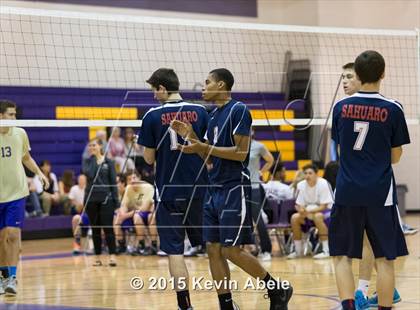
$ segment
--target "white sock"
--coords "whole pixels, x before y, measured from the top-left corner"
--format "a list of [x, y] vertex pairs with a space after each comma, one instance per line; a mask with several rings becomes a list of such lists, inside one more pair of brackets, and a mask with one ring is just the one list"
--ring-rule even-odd
[[368, 295], [368, 290], [370, 282], [371, 281], [359, 279], [358, 286], [358, 290], [361, 290], [366, 298]]
[[328, 240], [324, 240], [323, 242], [322, 240], [322, 248], [324, 253], [329, 253], [329, 249]]
[[302, 241], [303, 240], [294, 240], [295, 248], [295, 252], [296, 250], [297, 255], [301, 255], [303, 254]]

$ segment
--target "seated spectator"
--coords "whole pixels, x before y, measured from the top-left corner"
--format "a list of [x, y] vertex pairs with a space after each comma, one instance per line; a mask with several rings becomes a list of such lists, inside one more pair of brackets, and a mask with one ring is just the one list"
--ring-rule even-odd
[[57, 206], [60, 201], [60, 197], [57, 179], [56, 175], [51, 171], [51, 163], [47, 160], [43, 160], [41, 163], [40, 168], [43, 173], [48, 179], [50, 185], [48, 189], [44, 190], [43, 186], [41, 181], [37, 175], [34, 178], [34, 185], [42, 203], [42, 207], [44, 211], [44, 213], [49, 215], [51, 210], [51, 206]]
[[86, 184], [86, 176], [82, 174], [78, 175], [78, 180], [77, 184], [72, 186], [69, 192], [68, 197], [72, 206], [72, 210], [75, 214], [72, 219], [72, 224], [74, 240], [73, 245], [73, 253], [77, 254], [81, 253], [81, 231], [83, 226], [88, 226], [89, 221], [86, 213], [82, 214], [84, 207], [84, 196]]
[[273, 179], [266, 183], [262, 185], [265, 191], [267, 198], [279, 201], [293, 199], [293, 191], [289, 185], [282, 183], [284, 182], [286, 169], [283, 163], [278, 163], [276, 167], [275, 166], [272, 173]]
[[71, 204], [70, 200], [69, 195], [71, 189], [74, 184], [74, 171], [72, 170], [65, 170], [59, 182], [60, 203], [63, 205], [64, 213], [66, 215], [70, 215], [71, 213]]
[[[27, 198], [27, 200], [32, 207], [33, 208], [31, 211], [27, 210], [28, 213], [30, 217], [43, 216], [41, 205], [35, 184], [34, 183], [33, 177], [27, 177], [28, 184], [29, 190], [29, 195]], [[29, 204], [25, 205], [28, 206], [28, 205]]]
[[[157, 252], [157, 234], [155, 221], [155, 217], [153, 212], [154, 208], [153, 195], [154, 197], [154, 187], [150, 184], [141, 180], [140, 175], [135, 171], [128, 171], [126, 174], [127, 186], [126, 191], [122, 200], [121, 206], [118, 210], [117, 215], [114, 221], [115, 231], [119, 247], [119, 253], [124, 253], [126, 249], [126, 244], [121, 227], [135, 226], [138, 245], [137, 254], [146, 255], [155, 255]], [[151, 246], [146, 247], [146, 237], [150, 237], [151, 241]]]
[[[102, 141], [101, 148], [102, 146], [102, 152], [105, 153], [105, 151], [107, 143], [107, 136], [106, 131], [102, 130], [97, 130], [96, 133], [96, 138], [97, 138]], [[84, 161], [90, 157], [91, 155], [89, 152], [89, 141], [86, 145], [82, 155], [82, 161]]]
[[125, 151], [125, 145], [124, 141], [121, 137], [121, 130], [119, 127], [115, 127], [112, 132], [111, 136], [109, 140], [108, 150], [107, 157], [114, 160], [116, 164], [117, 172], [121, 172], [123, 173], [127, 170], [134, 170], [134, 163], [132, 159], [127, 157], [128, 154]]
[[316, 165], [311, 164], [304, 166], [303, 171], [306, 179], [298, 183], [297, 188], [298, 193], [296, 200], [296, 207], [297, 213], [293, 214], [291, 220], [292, 229], [294, 238], [295, 252], [291, 253], [287, 258], [295, 258], [303, 256], [302, 232], [307, 230], [314, 225], [318, 230], [319, 237], [322, 243], [322, 252], [314, 256], [315, 259], [329, 258], [328, 235], [328, 229], [327, 225], [330, 216], [330, 212], [333, 202], [333, 198], [331, 188], [326, 180], [317, 176], [318, 169]]

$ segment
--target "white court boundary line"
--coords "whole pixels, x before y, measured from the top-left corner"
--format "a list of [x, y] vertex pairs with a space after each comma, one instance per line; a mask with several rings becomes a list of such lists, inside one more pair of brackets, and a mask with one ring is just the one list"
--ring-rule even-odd
[[343, 34], [366, 35], [397, 36], [408, 36], [417, 37], [416, 29], [410, 30], [377, 29], [330, 27], [322, 27], [290, 25], [265, 24], [255, 23], [246, 23], [189, 19], [169, 18], [131, 15], [102, 13], [93, 13], [89, 12], [56, 10], [27, 8], [7, 6], [0, 6], [0, 14], [24, 15], [29, 16], [39, 16], [63, 18], [80, 19], [120, 22], [127, 23], [157, 24], [200, 27], [228, 29], [256, 30], [263, 31], [296, 32], [327, 34]]
[[[116, 127], [114, 126], [123, 127], [140, 127], [143, 121], [139, 120], [68, 120], [32, 120], [26, 119], [24, 120], [0, 120], [0, 127], [16, 126], [19, 127]], [[315, 118], [313, 119], [305, 118], [303, 119], [272, 119], [268, 120], [264, 119], [258, 120], [254, 120], [252, 124], [254, 126], [278, 126], [282, 125], [305, 126], [316, 126], [325, 125], [327, 119], [323, 118]], [[407, 125], [420, 125], [420, 119], [407, 119]], [[331, 120], [328, 120], [328, 124], [331, 124]]]

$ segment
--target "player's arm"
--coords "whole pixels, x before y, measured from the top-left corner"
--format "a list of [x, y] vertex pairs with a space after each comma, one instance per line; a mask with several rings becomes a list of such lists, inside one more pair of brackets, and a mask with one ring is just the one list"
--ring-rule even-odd
[[270, 151], [269, 151], [265, 145], [263, 147], [262, 153], [261, 155], [265, 162], [265, 163], [261, 169], [260, 171], [261, 173], [262, 174], [270, 170], [274, 163], [274, 158]]
[[398, 163], [400, 161], [403, 151], [402, 146], [398, 146], [391, 149], [391, 163], [394, 164]]
[[307, 212], [306, 211], [305, 207], [301, 205], [296, 203], [295, 206], [296, 211], [302, 215], [303, 215]]
[[234, 141], [235, 145], [231, 147], [227, 147], [215, 146], [202, 142], [198, 140], [190, 140], [191, 144], [189, 145], [178, 145], [178, 149], [182, 152], [188, 154], [200, 154], [205, 155], [204, 158], [208, 158], [210, 156], [218, 157], [223, 159], [244, 162], [248, 153], [250, 138], [249, 136], [234, 135]]
[[147, 164], [152, 165], [155, 163], [155, 158], [156, 150], [153, 148], [145, 147], [143, 156]]
[[45, 189], [49, 188], [50, 185], [49, 182], [48, 178], [44, 175], [38, 166], [35, 161], [31, 156], [29, 152], [26, 152], [22, 159], [22, 163], [32, 172], [37, 175], [42, 182]]

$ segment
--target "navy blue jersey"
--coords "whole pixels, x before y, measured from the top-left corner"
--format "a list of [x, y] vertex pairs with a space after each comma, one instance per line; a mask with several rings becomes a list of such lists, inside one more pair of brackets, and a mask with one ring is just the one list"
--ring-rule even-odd
[[340, 167], [337, 178], [335, 200], [336, 204], [351, 206], [377, 206], [392, 205], [397, 203], [394, 177], [391, 162], [391, 148], [411, 143], [402, 105], [394, 100], [388, 99], [377, 93], [359, 92], [336, 103], [333, 113], [332, 138], [340, 147]]
[[206, 190], [205, 186], [198, 187], [197, 185], [208, 185], [207, 172], [203, 161], [197, 154], [184, 154], [177, 150], [177, 143], [184, 144], [184, 140], [179, 136], [170, 127], [170, 122], [175, 119], [182, 120], [186, 120], [192, 124], [194, 130], [199, 138], [203, 140], [207, 128], [208, 120], [208, 114], [206, 110], [203, 106], [197, 104], [193, 104], [181, 101], [169, 102], [159, 107], [150, 109], [143, 117], [139, 140], [139, 144], [156, 150], [156, 175], [155, 179], [156, 191], [156, 199], [159, 201], [173, 201], [181, 199], [191, 199], [194, 192], [194, 198], [199, 199], [204, 197]]
[[[222, 147], [230, 147], [235, 146], [234, 139], [234, 135], [250, 136], [252, 121], [251, 115], [245, 104], [235, 100], [232, 100], [220, 108], [214, 109], [210, 114], [210, 120], [208, 126], [206, 137], [210, 145]], [[211, 156], [213, 167], [209, 172], [210, 184], [219, 184], [240, 183], [244, 176], [248, 181], [250, 173], [247, 168], [249, 160], [249, 147], [248, 152], [245, 162], [234, 161]]]

